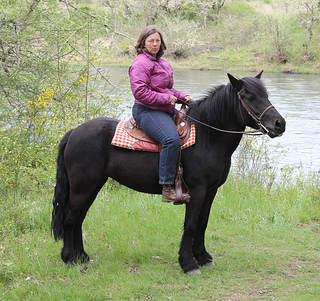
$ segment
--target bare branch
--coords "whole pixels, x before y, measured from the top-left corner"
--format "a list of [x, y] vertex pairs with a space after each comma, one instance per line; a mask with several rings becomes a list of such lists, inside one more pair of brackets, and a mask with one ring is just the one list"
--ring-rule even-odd
[[22, 29], [20, 31], [21, 33], [25, 31], [27, 28], [28, 27], [27, 22], [31, 17], [33, 13], [35, 8], [38, 4], [41, 1], [39, 0], [33, 0], [33, 2], [30, 7], [29, 12], [28, 12], [24, 21], [24, 26], [23, 24], [20, 28]]
[[115, 30], [114, 30], [106, 24], [103, 26], [105, 27], [113, 32], [117, 35], [123, 36], [133, 41], [135, 41], [135, 40], [134, 38], [123, 33], [118, 32]]

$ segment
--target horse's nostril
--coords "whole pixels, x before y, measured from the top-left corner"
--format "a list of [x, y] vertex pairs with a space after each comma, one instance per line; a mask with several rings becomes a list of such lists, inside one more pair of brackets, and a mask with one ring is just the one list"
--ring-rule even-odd
[[284, 119], [276, 119], [274, 125], [275, 123], [275, 129], [279, 131], [283, 132], [285, 131], [286, 123]]

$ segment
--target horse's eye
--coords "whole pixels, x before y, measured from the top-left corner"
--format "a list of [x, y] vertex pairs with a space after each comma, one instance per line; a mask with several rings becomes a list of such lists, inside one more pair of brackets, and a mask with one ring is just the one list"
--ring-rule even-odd
[[255, 98], [251, 95], [249, 95], [245, 98], [249, 101], [251, 101]]

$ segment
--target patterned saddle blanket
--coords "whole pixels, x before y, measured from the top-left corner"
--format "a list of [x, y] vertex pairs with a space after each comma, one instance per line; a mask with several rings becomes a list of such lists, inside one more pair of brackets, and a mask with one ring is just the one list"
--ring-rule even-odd
[[[123, 120], [118, 123], [114, 136], [111, 143], [112, 145], [133, 150], [147, 151], [154, 152], [161, 152], [161, 145], [156, 141], [152, 138], [145, 134], [139, 125], [138, 125], [131, 116], [130, 120]], [[184, 149], [194, 144], [195, 144], [196, 133], [194, 124], [189, 121], [185, 119], [178, 123], [177, 128], [181, 141], [181, 149]]]

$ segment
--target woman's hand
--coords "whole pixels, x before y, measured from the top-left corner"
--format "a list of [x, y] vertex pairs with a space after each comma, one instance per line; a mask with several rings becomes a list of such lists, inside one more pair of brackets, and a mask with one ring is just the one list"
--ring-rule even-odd
[[186, 102], [188, 106], [190, 106], [194, 103], [192, 97], [189, 95], [188, 95], [184, 97], [184, 99]]
[[[193, 102], [193, 100], [191, 96], [188, 95], [183, 98], [183, 99], [187, 105], [191, 105]], [[182, 102], [183, 104], [182, 100], [178, 100], [175, 96], [172, 96], [171, 101], [171, 105], [175, 105], [176, 102], [181, 104]]]
[[178, 99], [174, 96], [172, 96], [171, 101], [171, 105], [173, 105], [174, 106], [177, 100]]

